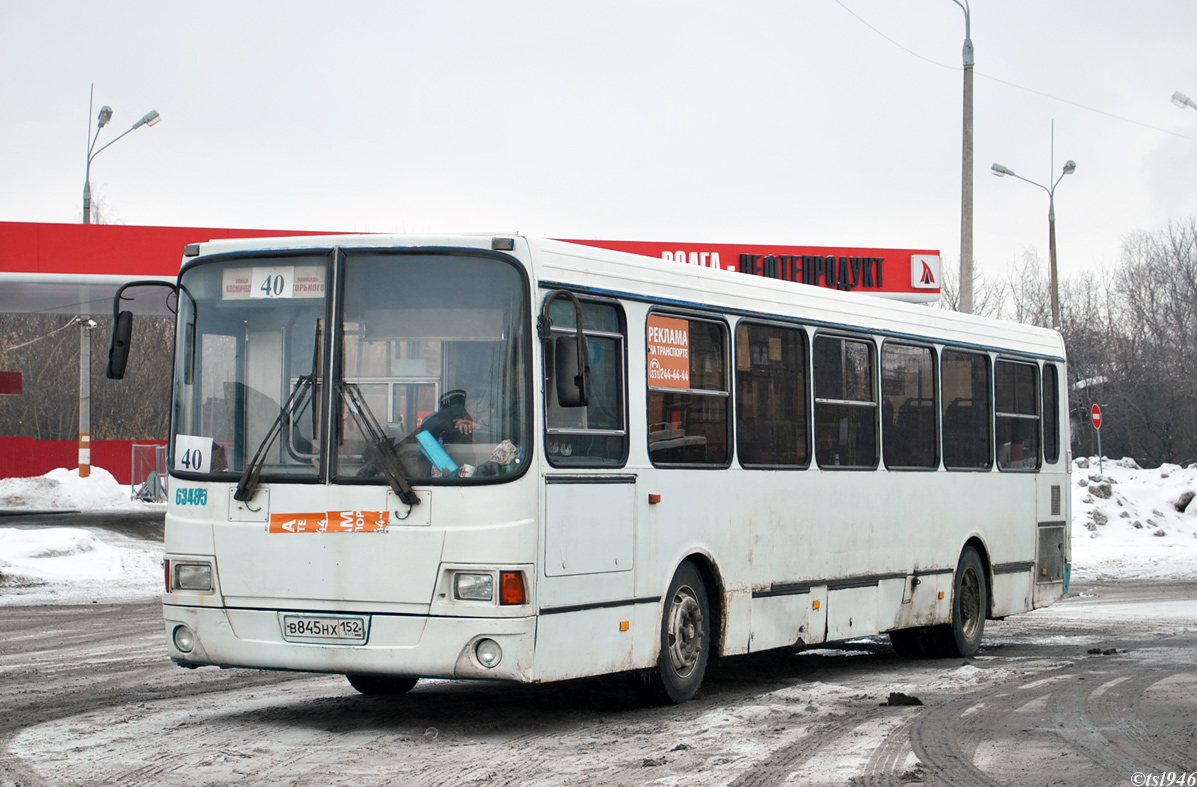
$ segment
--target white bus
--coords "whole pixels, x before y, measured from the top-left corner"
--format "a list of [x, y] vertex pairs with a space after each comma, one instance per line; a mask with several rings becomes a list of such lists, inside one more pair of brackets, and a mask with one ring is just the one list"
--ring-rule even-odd
[[[1069, 448], [1064, 347], [1053, 331], [809, 286], [523, 236], [340, 236], [211, 242], [187, 247], [179, 279], [164, 608], [168, 652], [176, 663], [341, 673], [362, 693], [399, 694], [424, 677], [538, 682], [622, 672], [659, 701], [684, 702], [698, 690], [710, 658], [887, 633], [899, 653], [970, 655], [980, 646], [984, 622], [1049, 604], [1066, 592], [1070, 554]], [[109, 374], [120, 376], [128, 350], [129, 316], [118, 315]]]

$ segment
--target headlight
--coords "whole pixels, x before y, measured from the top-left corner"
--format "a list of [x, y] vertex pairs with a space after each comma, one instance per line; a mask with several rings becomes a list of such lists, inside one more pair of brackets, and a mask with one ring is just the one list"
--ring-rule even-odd
[[489, 602], [493, 600], [493, 577], [489, 574], [456, 573], [454, 579], [454, 598], [458, 600], [479, 601]]
[[174, 589], [209, 592], [213, 589], [212, 578], [212, 568], [210, 564], [174, 563]]

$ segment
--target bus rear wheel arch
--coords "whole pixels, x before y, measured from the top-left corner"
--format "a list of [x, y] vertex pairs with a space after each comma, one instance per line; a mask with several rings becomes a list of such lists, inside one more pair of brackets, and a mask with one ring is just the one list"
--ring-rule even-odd
[[901, 656], [972, 657], [980, 647], [986, 618], [989, 612], [989, 590], [987, 572], [977, 548], [970, 544], [962, 550], [953, 579], [951, 622], [947, 624], [891, 631], [889, 637], [896, 653]]

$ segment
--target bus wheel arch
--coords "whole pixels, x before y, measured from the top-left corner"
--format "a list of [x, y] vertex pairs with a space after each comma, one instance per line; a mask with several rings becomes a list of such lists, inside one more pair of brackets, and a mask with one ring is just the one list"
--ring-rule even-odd
[[974, 535], [966, 541], [961, 550], [962, 555], [965, 548], [971, 547], [979, 557], [982, 567], [982, 575], [985, 585], [985, 595], [987, 602], [985, 610], [985, 619], [994, 619], [993, 614], [994, 597], [993, 593], [992, 564], [989, 553], [980, 537]]
[[710, 608], [710, 619], [709, 654], [712, 662], [716, 662], [724, 651], [727, 625], [728, 603], [724, 585], [719, 570], [711, 557], [704, 553], [692, 553], [683, 562], [691, 562], [697, 570], [705, 586]]
[[896, 654], [906, 657], [971, 657], [979, 648], [985, 620], [992, 614], [992, 581], [989, 554], [980, 538], [973, 536], [962, 545], [952, 581], [951, 606], [948, 623], [890, 631], [889, 637]]

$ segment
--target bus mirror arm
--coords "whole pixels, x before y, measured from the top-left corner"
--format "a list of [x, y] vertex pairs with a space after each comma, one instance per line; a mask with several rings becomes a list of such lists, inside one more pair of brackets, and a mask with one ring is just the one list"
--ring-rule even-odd
[[550, 341], [552, 325], [550, 310], [553, 300], [559, 296], [567, 297], [572, 303], [575, 311], [575, 334], [571, 343], [570, 337], [562, 336], [556, 337], [553, 348], [554, 366], [553, 371], [558, 402], [561, 407], [584, 407], [589, 405], [589, 355], [583, 329], [582, 307], [576, 296], [569, 291], [558, 289], [549, 294], [544, 303], [538, 323], [538, 332], [542, 341]]
[[173, 293], [178, 291], [173, 283], [156, 280], [135, 280], [124, 284], [118, 289], [114, 297], [113, 308], [113, 325], [108, 360], [105, 373], [108, 379], [123, 379], [130, 351], [133, 312], [121, 309], [121, 300], [133, 300], [122, 296], [124, 291], [130, 287], [143, 286], [155, 286], [168, 287]]

